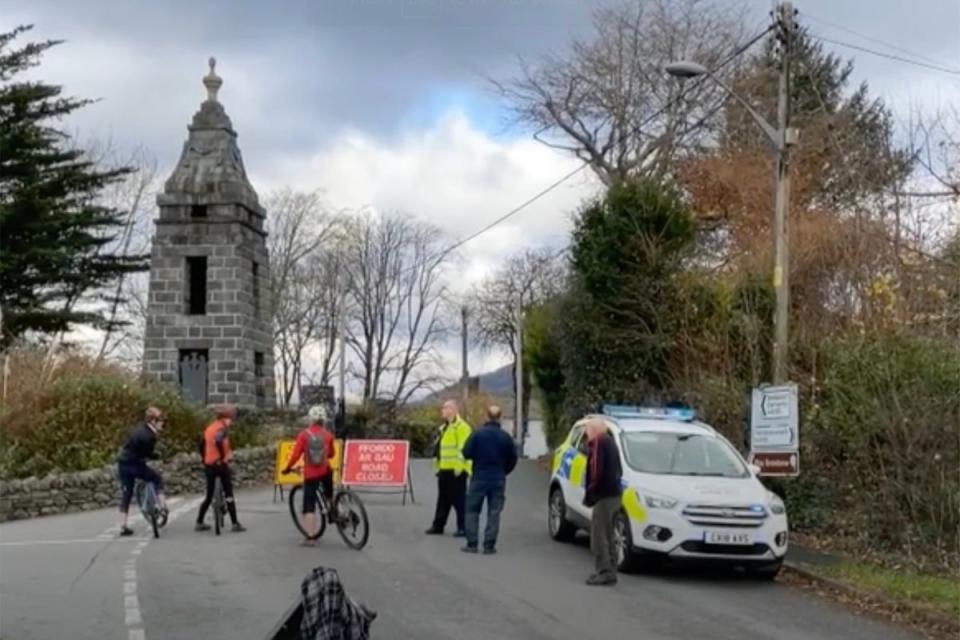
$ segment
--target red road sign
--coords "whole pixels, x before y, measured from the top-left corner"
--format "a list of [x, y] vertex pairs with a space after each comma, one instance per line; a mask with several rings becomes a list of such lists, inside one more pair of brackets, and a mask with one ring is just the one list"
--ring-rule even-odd
[[343, 485], [390, 487], [403, 487], [407, 485], [409, 455], [409, 442], [400, 440], [347, 440], [344, 446], [344, 451], [342, 481]]
[[752, 452], [750, 462], [760, 467], [760, 475], [767, 476], [797, 476], [799, 473], [799, 454], [795, 452]]

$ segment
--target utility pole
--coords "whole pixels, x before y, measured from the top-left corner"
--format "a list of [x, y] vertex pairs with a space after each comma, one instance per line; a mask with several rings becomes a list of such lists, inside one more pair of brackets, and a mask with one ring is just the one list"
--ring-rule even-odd
[[340, 296], [339, 308], [338, 327], [339, 353], [339, 372], [338, 391], [340, 400], [345, 408], [345, 388], [346, 368], [345, 311], [346, 296], [344, 291]]
[[774, 385], [786, 382], [788, 375], [789, 270], [787, 217], [790, 193], [789, 155], [791, 146], [796, 142], [796, 131], [790, 128], [790, 68], [794, 31], [794, 10], [791, 2], [782, 2], [777, 8], [778, 37], [781, 49], [779, 73], [777, 134], [781, 137], [777, 155], [775, 204], [773, 225], [774, 263], [772, 283], [775, 293], [774, 337], [772, 371]]
[[461, 378], [463, 411], [466, 415], [468, 409], [469, 387], [468, 354], [468, 309], [467, 305], [463, 305], [461, 309], [462, 329], [462, 374]]
[[520, 441], [520, 456], [523, 452], [523, 427], [524, 423], [523, 404], [523, 312], [522, 301], [518, 300], [516, 311], [516, 334], [515, 339], [516, 361], [515, 417], [514, 428], [514, 441]]

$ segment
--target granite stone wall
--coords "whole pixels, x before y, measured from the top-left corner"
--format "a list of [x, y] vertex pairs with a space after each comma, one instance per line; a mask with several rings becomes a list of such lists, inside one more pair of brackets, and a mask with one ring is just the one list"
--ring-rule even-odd
[[[98, 509], [117, 506], [119, 495], [116, 464], [102, 468], [73, 473], [55, 474], [44, 477], [0, 482], [0, 522], [48, 515]], [[198, 454], [179, 454], [167, 462], [151, 464], [162, 474], [169, 495], [204, 493], [205, 482]], [[236, 487], [248, 487], [269, 484], [272, 480], [276, 448], [270, 446], [236, 450], [231, 467]]]

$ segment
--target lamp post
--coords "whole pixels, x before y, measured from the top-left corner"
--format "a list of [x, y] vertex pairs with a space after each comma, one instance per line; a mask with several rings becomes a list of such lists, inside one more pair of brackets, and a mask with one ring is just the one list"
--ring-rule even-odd
[[782, 384], [787, 378], [788, 325], [789, 295], [787, 231], [786, 222], [790, 193], [789, 149], [798, 139], [797, 129], [789, 127], [789, 98], [790, 48], [792, 39], [794, 11], [790, 2], [783, 2], [777, 8], [782, 48], [779, 72], [778, 110], [776, 129], [746, 101], [703, 65], [689, 61], [680, 61], [668, 64], [664, 69], [668, 74], [681, 79], [686, 79], [703, 76], [708, 78], [719, 86], [743, 107], [765, 133], [776, 153], [775, 200], [773, 227], [774, 263], [772, 280], [776, 299], [774, 322], [774, 336], [772, 369], [774, 384]]

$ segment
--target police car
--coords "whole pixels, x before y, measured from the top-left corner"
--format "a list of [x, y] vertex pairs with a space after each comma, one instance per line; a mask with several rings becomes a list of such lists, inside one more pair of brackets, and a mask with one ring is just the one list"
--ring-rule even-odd
[[787, 550], [788, 524], [783, 502], [757, 479], [758, 468], [748, 465], [729, 441], [705, 423], [696, 420], [692, 410], [605, 405], [601, 414], [587, 416], [574, 425], [563, 444], [554, 452], [548, 502], [549, 533], [556, 540], [571, 540], [578, 529], [589, 529], [592, 509], [583, 505], [587, 456], [585, 426], [590, 419], [598, 418], [605, 422], [619, 450], [623, 471], [623, 507], [615, 522], [620, 570], [632, 570], [657, 560], [717, 561], [741, 566], [758, 577], [773, 578], [779, 571]]

